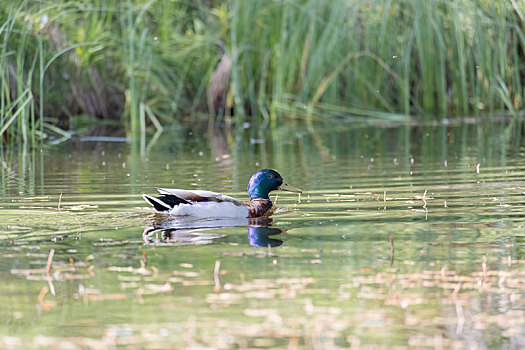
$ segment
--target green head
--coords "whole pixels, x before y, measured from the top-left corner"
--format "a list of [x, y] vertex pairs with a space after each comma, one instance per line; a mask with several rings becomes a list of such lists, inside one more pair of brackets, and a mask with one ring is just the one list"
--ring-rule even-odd
[[283, 180], [280, 174], [274, 170], [270, 169], [262, 169], [254, 174], [251, 178], [248, 185], [248, 192], [251, 199], [261, 198], [262, 199], [269, 199], [269, 193], [274, 190], [284, 190], [294, 192], [302, 192], [298, 189], [283, 183]]

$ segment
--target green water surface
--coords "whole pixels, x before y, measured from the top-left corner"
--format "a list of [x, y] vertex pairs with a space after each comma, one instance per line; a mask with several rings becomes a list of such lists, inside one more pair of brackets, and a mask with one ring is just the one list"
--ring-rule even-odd
[[[255, 133], [247, 129], [243, 135], [192, 126], [166, 132], [155, 142], [137, 150], [128, 143], [78, 139], [32, 151], [2, 151], [0, 187], [0, 348], [297, 348], [318, 349], [351, 348], [520, 348], [525, 346], [525, 152], [521, 123], [504, 120], [493, 123], [455, 123], [436, 125], [328, 125], [313, 132], [301, 127]], [[234, 227], [221, 227], [221, 222], [192, 223], [190, 229], [179, 226], [170, 218], [155, 215], [140, 194], [154, 194], [154, 186], [213, 190], [247, 200], [246, 183], [255, 170], [268, 167], [277, 169], [288, 183], [303, 189], [303, 195], [275, 191], [278, 209], [271, 221], [242, 223]]]

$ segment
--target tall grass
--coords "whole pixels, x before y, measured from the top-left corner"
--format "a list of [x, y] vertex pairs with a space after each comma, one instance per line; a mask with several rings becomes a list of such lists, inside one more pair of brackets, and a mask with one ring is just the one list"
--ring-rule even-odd
[[[27, 135], [34, 140], [36, 135], [44, 137], [51, 132], [66, 136], [55, 124], [66, 124], [78, 114], [85, 114], [104, 119], [124, 122], [123, 131], [134, 138], [143, 139], [147, 123], [153, 125], [160, 131], [161, 123], [172, 123], [182, 119], [180, 113], [187, 115], [204, 107], [207, 78], [213, 70], [214, 62], [220, 55], [217, 44], [220, 30], [213, 30], [211, 9], [197, 3], [172, 0], [126, 1], [105, 0], [71, 1], [66, 0], [18, 3], [10, 0], [0, 3], [0, 33], [3, 39], [0, 58], [2, 98], [0, 102], [0, 129], [3, 142], [17, 138], [25, 140]], [[18, 95], [27, 99], [17, 100]]]
[[524, 2], [501, 2], [475, 0], [458, 2], [449, 0], [427, 1], [412, 0], [392, 1], [318, 1], [314, 0], [298, 1], [289, 0], [269, 3], [254, 1], [233, 1], [230, 14], [231, 32], [231, 48], [234, 59], [233, 86], [238, 106], [249, 104], [253, 108], [269, 108], [275, 116], [280, 107], [294, 105], [297, 110], [312, 109], [323, 115], [346, 112], [369, 115], [375, 111], [438, 118], [450, 115], [478, 114], [506, 109], [514, 113], [523, 108], [523, 89], [525, 74], [525, 41]]
[[28, 2], [24, 1], [16, 7], [10, 7], [3, 15], [3, 24], [0, 28], [0, 36], [2, 40], [0, 44], [0, 146], [18, 144], [24, 148], [37, 146], [37, 136], [39, 140], [46, 137], [45, 131], [64, 137], [69, 137], [68, 133], [50, 123], [46, 123], [44, 116], [44, 76], [52, 62], [65, 52], [76, 47], [84, 46], [86, 43], [75, 44], [51, 55], [44, 49], [41, 29], [43, 22], [37, 22], [42, 19], [41, 15], [28, 16]]
[[18, 3], [14, 0], [0, 2], [0, 132], [2, 139], [30, 143], [50, 133], [57, 133], [80, 113], [107, 120], [122, 121], [124, 132], [143, 143], [147, 128], [199, 119], [206, 110], [206, 90], [213, 72], [224, 53], [232, 59], [231, 79], [226, 89], [237, 122], [252, 121], [254, 125], [289, 123], [306, 116], [309, 121], [344, 116], [402, 119], [412, 116], [419, 119], [447, 117], [453, 115], [487, 114], [504, 111], [519, 115], [524, 108], [525, 52], [525, 3], [516, 1], [454, 0], [421, 1], [417, 0], [384, 1], [346, 0], [285, 0], [281, 1], [227, 0], [208, 2], [177, 0], [61, 0]]
[[[26, 145], [30, 142], [34, 142], [34, 134], [30, 133], [31, 130], [35, 130], [35, 112], [33, 103], [32, 84], [32, 77], [36, 63], [36, 57], [26, 57], [25, 52], [28, 45], [28, 28], [24, 27], [20, 30], [15, 30], [15, 21], [21, 8], [11, 10], [6, 14], [0, 29], [1, 46], [0, 47], [0, 137], [11, 143], [15, 142], [15, 135], [20, 135], [19, 141]], [[13, 41], [17, 42], [17, 45], [12, 49], [6, 44]]]

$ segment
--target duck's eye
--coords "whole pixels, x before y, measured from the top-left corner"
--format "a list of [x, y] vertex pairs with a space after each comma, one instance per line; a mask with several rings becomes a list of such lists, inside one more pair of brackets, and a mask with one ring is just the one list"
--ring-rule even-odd
[[267, 174], [266, 176], [270, 179], [275, 179], [275, 175], [273, 174]]

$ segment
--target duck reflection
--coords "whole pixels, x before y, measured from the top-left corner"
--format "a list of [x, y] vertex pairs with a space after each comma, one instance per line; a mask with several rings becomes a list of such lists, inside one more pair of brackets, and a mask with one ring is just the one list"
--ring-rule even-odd
[[143, 235], [144, 244], [165, 245], [190, 245], [211, 244], [215, 240], [226, 235], [214, 233], [206, 233], [205, 231], [219, 228], [232, 227], [247, 226], [248, 230], [248, 240], [250, 245], [257, 247], [274, 247], [282, 245], [283, 241], [272, 236], [279, 235], [286, 230], [269, 226], [273, 224], [273, 220], [267, 217], [239, 219], [191, 219], [183, 217], [175, 217], [163, 214], [156, 214], [150, 223], [145, 228]]
[[283, 233], [283, 230], [278, 228], [272, 228], [265, 226], [248, 226], [248, 236], [249, 244], [256, 247], [265, 247], [269, 246], [274, 247], [279, 246], [283, 244], [282, 240], [270, 237], [270, 236], [277, 235]]

